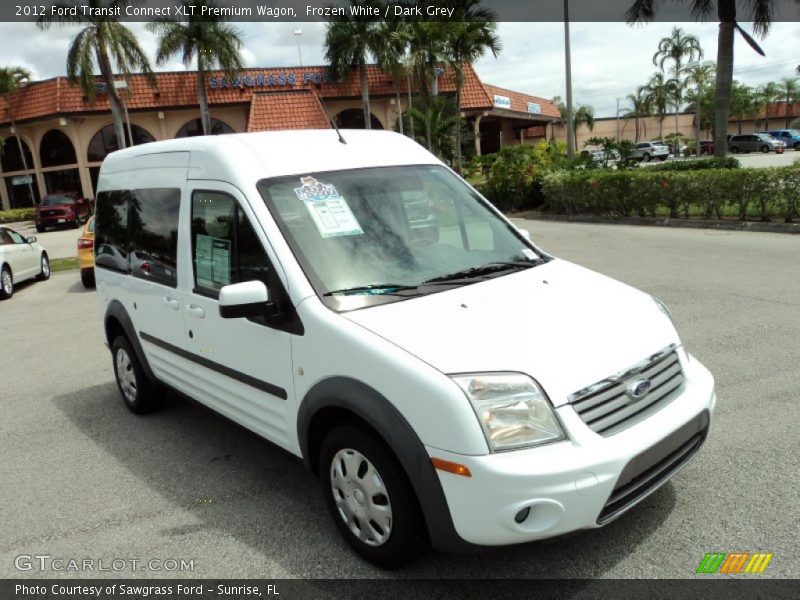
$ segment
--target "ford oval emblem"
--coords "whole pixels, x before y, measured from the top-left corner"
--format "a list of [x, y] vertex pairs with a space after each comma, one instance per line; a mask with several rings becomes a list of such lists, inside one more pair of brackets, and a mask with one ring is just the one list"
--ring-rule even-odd
[[652, 386], [652, 382], [648, 379], [638, 379], [631, 382], [627, 387], [627, 395], [633, 400], [638, 400], [644, 397], [648, 393]]

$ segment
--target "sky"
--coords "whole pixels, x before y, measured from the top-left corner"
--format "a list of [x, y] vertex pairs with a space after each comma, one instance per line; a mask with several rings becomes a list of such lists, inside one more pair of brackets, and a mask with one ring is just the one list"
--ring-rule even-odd
[[[615, 116], [617, 97], [625, 107], [625, 96], [644, 83], [656, 69], [651, 60], [659, 42], [676, 24], [699, 38], [707, 60], [716, 60], [717, 23], [654, 23], [642, 26], [631, 27], [623, 23], [571, 23], [571, 35], [574, 101], [578, 103], [592, 105], [598, 118]], [[487, 56], [479, 60], [474, 67], [484, 82], [547, 98], [565, 94], [563, 23], [498, 23], [503, 49], [498, 57]], [[324, 23], [266, 23], [236, 23], [244, 38], [244, 60], [248, 67], [298, 66], [299, 62], [296, 28], [303, 32], [299, 37], [303, 65], [324, 65]], [[37, 80], [65, 74], [66, 55], [70, 40], [79, 30], [74, 26], [42, 32], [32, 24], [0, 23], [0, 66], [17, 65], [27, 67]], [[737, 34], [735, 45], [735, 78], [750, 86], [797, 75], [794, 70], [800, 63], [800, 23], [775, 23], [768, 36], [760, 42], [767, 57], [758, 56]], [[153, 57], [157, 41], [141, 23], [129, 23], [146, 52]], [[177, 58], [157, 70], [185, 70], [183, 65]]]

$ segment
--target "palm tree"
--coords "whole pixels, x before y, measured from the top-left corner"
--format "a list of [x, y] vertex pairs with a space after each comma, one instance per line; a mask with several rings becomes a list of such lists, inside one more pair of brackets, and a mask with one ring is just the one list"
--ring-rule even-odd
[[496, 31], [495, 15], [493, 11], [480, 7], [480, 0], [462, 0], [457, 3], [457, 8], [452, 19], [452, 27], [448, 29], [448, 43], [450, 50], [450, 63], [455, 73], [456, 92], [455, 97], [455, 168], [460, 173], [462, 166], [461, 145], [461, 130], [462, 126], [461, 111], [461, 93], [464, 82], [463, 65], [472, 63], [480, 58], [489, 50], [496, 59], [502, 46]]
[[[695, 63], [688, 66], [684, 69], [687, 75], [686, 83], [695, 86], [695, 98], [701, 98], [710, 82], [715, 78], [715, 65], [710, 62], [705, 63]], [[695, 102], [695, 140], [696, 144], [695, 148], [697, 157], [701, 156], [700, 139], [700, 134], [702, 118], [702, 102]]]
[[[346, 11], [345, 16], [336, 16], [339, 20], [327, 22], [324, 46], [325, 46], [325, 57], [328, 62], [331, 76], [337, 80], [344, 80], [354, 69], [358, 69], [360, 82], [365, 128], [371, 129], [371, 116], [367, 64], [370, 56], [378, 56], [385, 41], [384, 31], [380, 26], [379, 22], [355, 16]], [[361, 10], [374, 7], [377, 3], [373, 0], [350, 0], [350, 5]]]
[[452, 99], [444, 97], [432, 97], [420, 108], [412, 108], [406, 113], [411, 122], [416, 122], [419, 127], [430, 139], [429, 150], [447, 162], [451, 162], [453, 142], [453, 130], [456, 120], [451, 105]]
[[642, 90], [652, 111], [657, 117], [659, 121], [659, 140], [663, 139], [663, 123], [665, 119], [669, 102], [674, 95], [675, 84], [673, 79], [666, 79], [663, 72], [656, 72], [651, 77], [647, 84], [643, 86]]
[[628, 94], [627, 99], [630, 103], [630, 108], [627, 109], [623, 115], [623, 118], [628, 119], [633, 118], [635, 122], [635, 142], [639, 141], [641, 131], [640, 128], [640, 118], [649, 116], [652, 112], [648, 96], [646, 95], [644, 86], [640, 86], [637, 90], [635, 94]]
[[579, 104], [573, 115], [573, 127], [575, 143], [575, 151], [578, 152], [577, 131], [581, 125], [586, 125], [590, 132], [593, 131], [595, 118], [594, 115], [594, 110], [592, 106]]
[[[22, 67], [16, 66], [11, 66], [0, 68], [0, 93], [4, 97], [9, 118], [11, 125], [14, 130], [24, 171], [27, 172], [28, 168], [26, 156], [22, 144], [21, 136], [16, 125], [12, 110], [11, 97], [23, 84], [30, 80], [31, 76], [30, 72]], [[28, 181], [28, 189], [30, 194], [31, 202], [35, 203], [36, 201], [31, 181]]]
[[764, 105], [765, 121], [764, 129], [769, 131], [769, 112], [770, 104], [772, 104], [778, 100], [780, 96], [780, 89], [775, 82], [768, 82], [757, 88], [756, 93], [758, 96], [760, 104]]
[[[105, 90], [108, 95], [119, 149], [126, 146], [122, 110], [118, 94], [114, 86], [113, 60], [119, 72], [126, 76], [135, 71], [141, 71], [153, 85], [155, 80], [147, 57], [134, 34], [119, 21], [96, 15], [119, 10], [124, 13], [124, 7], [138, 2], [138, 0], [73, 0], [55, 5], [63, 8], [76, 9], [74, 17], [66, 10], [56, 17], [48, 13], [38, 19], [37, 26], [45, 31], [54, 25], [59, 27], [74, 24], [85, 26], [72, 41], [67, 57], [67, 72], [70, 82], [80, 85], [89, 100], [95, 97], [94, 67], [96, 61], [105, 83]], [[92, 15], [86, 15], [81, 9], [85, 6], [92, 8]]]
[[730, 110], [731, 114], [737, 118], [738, 128], [738, 133], [742, 134], [742, 123], [745, 118], [757, 111], [758, 99], [755, 92], [751, 87], [734, 80], [732, 84]]
[[798, 98], [800, 94], [800, 80], [797, 78], [790, 77], [792, 78], [783, 78], [780, 83], [780, 96], [785, 104], [785, 126], [788, 130], [790, 126], [790, 108]]
[[[763, 52], [754, 39], [741, 28], [737, 22], [737, 9], [736, 0], [691, 0], [691, 13], [695, 20], [708, 21], [713, 14], [715, 6], [717, 16], [720, 22], [718, 37], [717, 56], [717, 72], [715, 96], [714, 125], [715, 155], [724, 158], [728, 145], [721, 142], [727, 139], [727, 132], [733, 76], [733, 56], [734, 30], [738, 31], [749, 45], [763, 56]], [[753, 22], [754, 31], [756, 35], [763, 38], [769, 31], [779, 0], [749, 0], [745, 5], [747, 12], [744, 20]], [[660, 3], [653, 0], [635, 0], [625, 15], [629, 24], [653, 21], [656, 15], [656, 10]], [[682, 4], [684, 0], [674, 0]]]
[[555, 126], [557, 122], [560, 127], [566, 125], [567, 121], [567, 108], [561, 96], [554, 96], [552, 99], [553, 105], [554, 103], [559, 113], [559, 119], [551, 124], [551, 142], [555, 142]]
[[233, 26], [224, 22], [227, 17], [209, 17], [208, 14], [214, 14], [213, 9], [201, 17], [201, 7], [208, 9], [219, 8], [213, 0], [181, 0], [188, 18], [179, 20], [161, 20], [152, 22], [147, 25], [148, 29], [159, 36], [156, 63], [162, 65], [174, 55], [180, 53], [183, 64], [189, 68], [196, 57], [197, 75], [197, 90], [200, 108], [200, 116], [204, 135], [211, 134], [211, 121], [206, 90], [206, 75], [208, 71], [219, 67], [231, 79], [244, 65], [241, 53], [242, 41], [240, 32]]
[[681, 79], [684, 58], [689, 62], [703, 58], [703, 52], [697, 37], [690, 34], [685, 34], [682, 28], [673, 27], [671, 34], [661, 39], [659, 43], [657, 52], [653, 55], [653, 64], [657, 66], [663, 71], [665, 62], [670, 59], [673, 63], [673, 77], [675, 84], [673, 89], [675, 104], [675, 119], [676, 133], [678, 133], [678, 117], [682, 99], [683, 83]]

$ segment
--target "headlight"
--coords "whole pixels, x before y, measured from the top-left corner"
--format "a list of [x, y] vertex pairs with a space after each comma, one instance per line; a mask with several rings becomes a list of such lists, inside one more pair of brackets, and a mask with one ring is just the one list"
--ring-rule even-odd
[[480, 374], [458, 375], [452, 377], [465, 393], [477, 416], [491, 451], [509, 450], [527, 446], [543, 444], [565, 439], [565, 435], [555, 416], [547, 398], [535, 382], [528, 376], [516, 373], [494, 373], [492, 374]]

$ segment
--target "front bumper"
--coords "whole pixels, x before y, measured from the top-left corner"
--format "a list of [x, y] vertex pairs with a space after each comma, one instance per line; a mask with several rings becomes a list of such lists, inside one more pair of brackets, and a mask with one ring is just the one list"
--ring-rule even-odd
[[[599, 527], [615, 519], [657, 489], [689, 461], [703, 443], [716, 400], [713, 377], [695, 358], [683, 362], [685, 385], [683, 393], [658, 412], [630, 428], [610, 437], [603, 437], [592, 432], [568, 404], [555, 409], [570, 438], [566, 441], [531, 449], [478, 456], [464, 456], [426, 447], [429, 455], [465, 465], [472, 472], [469, 478], [437, 470], [456, 532], [466, 542], [479, 545], [507, 545], [551, 537], [577, 530]], [[526, 517], [519, 522], [515, 518], [527, 509]]]

